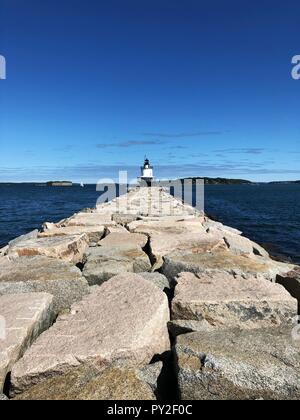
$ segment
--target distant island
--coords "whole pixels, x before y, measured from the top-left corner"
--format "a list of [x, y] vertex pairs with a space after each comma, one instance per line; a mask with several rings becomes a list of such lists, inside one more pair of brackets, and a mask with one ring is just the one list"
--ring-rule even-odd
[[222, 178], [218, 177], [219, 178], [201, 177], [189, 177], [185, 178], [181, 178], [180, 181], [187, 180], [191, 180], [195, 184], [196, 180], [203, 179], [205, 184], [208, 185], [247, 185], [266, 184], [300, 184], [300, 180], [292, 181], [283, 181], [261, 182], [255, 182], [247, 180], [241, 179]]
[[270, 184], [300, 184], [300, 180], [295, 180], [297, 181], [274, 181], [268, 183]]
[[62, 186], [65, 187], [72, 187], [73, 185], [74, 184], [70, 181], [50, 181], [46, 183], [47, 186], [62, 187]]
[[[246, 180], [242, 179], [227, 178], [217, 177], [218, 178], [194, 176], [196, 177], [191, 177], [179, 178], [178, 181], [191, 180], [194, 184], [198, 180], [204, 180], [205, 185], [273, 185], [280, 184], [284, 185], [295, 184], [300, 184], [300, 180], [288, 181], [277, 181], [263, 182]], [[0, 182], [0, 185], [13, 185], [17, 184], [22, 185], [33, 185], [43, 187], [47, 186], [58, 187], [63, 187], [82, 186], [81, 184], [70, 181], [50, 181], [46, 182]], [[168, 184], [168, 181], [165, 182]]]
[[237, 185], [252, 184], [254, 183], [248, 180], [238, 179], [219, 178], [199, 177], [189, 177], [187, 178], [182, 178], [181, 181], [186, 180], [192, 180], [193, 183], [200, 179], [203, 180], [206, 185], [220, 185], [218, 184], [227, 185]]

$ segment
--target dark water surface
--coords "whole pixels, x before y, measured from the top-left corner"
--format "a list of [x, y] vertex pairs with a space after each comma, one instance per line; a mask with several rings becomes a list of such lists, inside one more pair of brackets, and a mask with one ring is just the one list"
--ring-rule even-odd
[[206, 187], [206, 212], [223, 223], [239, 229], [243, 231], [244, 235], [257, 242], [267, 246], [272, 255], [284, 256], [291, 259], [295, 262], [300, 263], [300, 184], [260, 184], [256, 185], [218, 185]]
[[[258, 242], [269, 246], [272, 253], [290, 258], [300, 264], [300, 184], [288, 184], [286, 185], [213, 185], [205, 187], [205, 209], [207, 213], [222, 222], [243, 231], [245, 235]], [[5, 244], [10, 240], [41, 226], [44, 221], [57, 221], [69, 216], [83, 208], [95, 206], [99, 193], [94, 185], [66, 187], [54, 187], [36, 186], [29, 184], [18, 184], [10, 185], [0, 184], [0, 246]]]

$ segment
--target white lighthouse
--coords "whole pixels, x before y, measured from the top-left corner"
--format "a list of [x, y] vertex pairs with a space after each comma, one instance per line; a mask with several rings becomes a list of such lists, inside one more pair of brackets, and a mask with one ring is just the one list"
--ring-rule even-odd
[[141, 168], [141, 175], [140, 180], [146, 182], [149, 187], [154, 179], [153, 172], [153, 168], [150, 164], [150, 160], [145, 157], [144, 165]]

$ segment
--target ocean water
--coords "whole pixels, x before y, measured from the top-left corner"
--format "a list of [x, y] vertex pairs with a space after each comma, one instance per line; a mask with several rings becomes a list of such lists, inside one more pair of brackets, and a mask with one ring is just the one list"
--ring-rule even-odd
[[[246, 236], [268, 248], [273, 255], [300, 263], [300, 184], [291, 184], [279, 185], [210, 185], [205, 187], [205, 210], [209, 215], [225, 224], [242, 230]], [[58, 187], [36, 186], [29, 184], [16, 184], [12, 185], [0, 184], [0, 246], [4, 245], [10, 240], [18, 236], [40, 227], [44, 221], [58, 221], [86, 207], [94, 207], [100, 194], [94, 185], [66, 187]]]
[[205, 208], [207, 213], [223, 223], [236, 228], [242, 231], [244, 235], [266, 247], [272, 255], [285, 259], [290, 260], [298, 264], [300, 263], [300, 184], [260, 184], [256, 185], [213, 185], [206, 187], [205, 193], [206, 201]]

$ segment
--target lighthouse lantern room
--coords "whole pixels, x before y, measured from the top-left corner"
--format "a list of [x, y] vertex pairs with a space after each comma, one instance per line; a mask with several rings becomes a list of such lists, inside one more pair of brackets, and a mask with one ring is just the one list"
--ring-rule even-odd
[[153, 168], [150, 164], [150, 163], [149, 159], [145, 157], [144, 165], [141, 168], [141, 175], [140, 180], [146, 182], [149, 187], [154, 179], [153, 172]]

